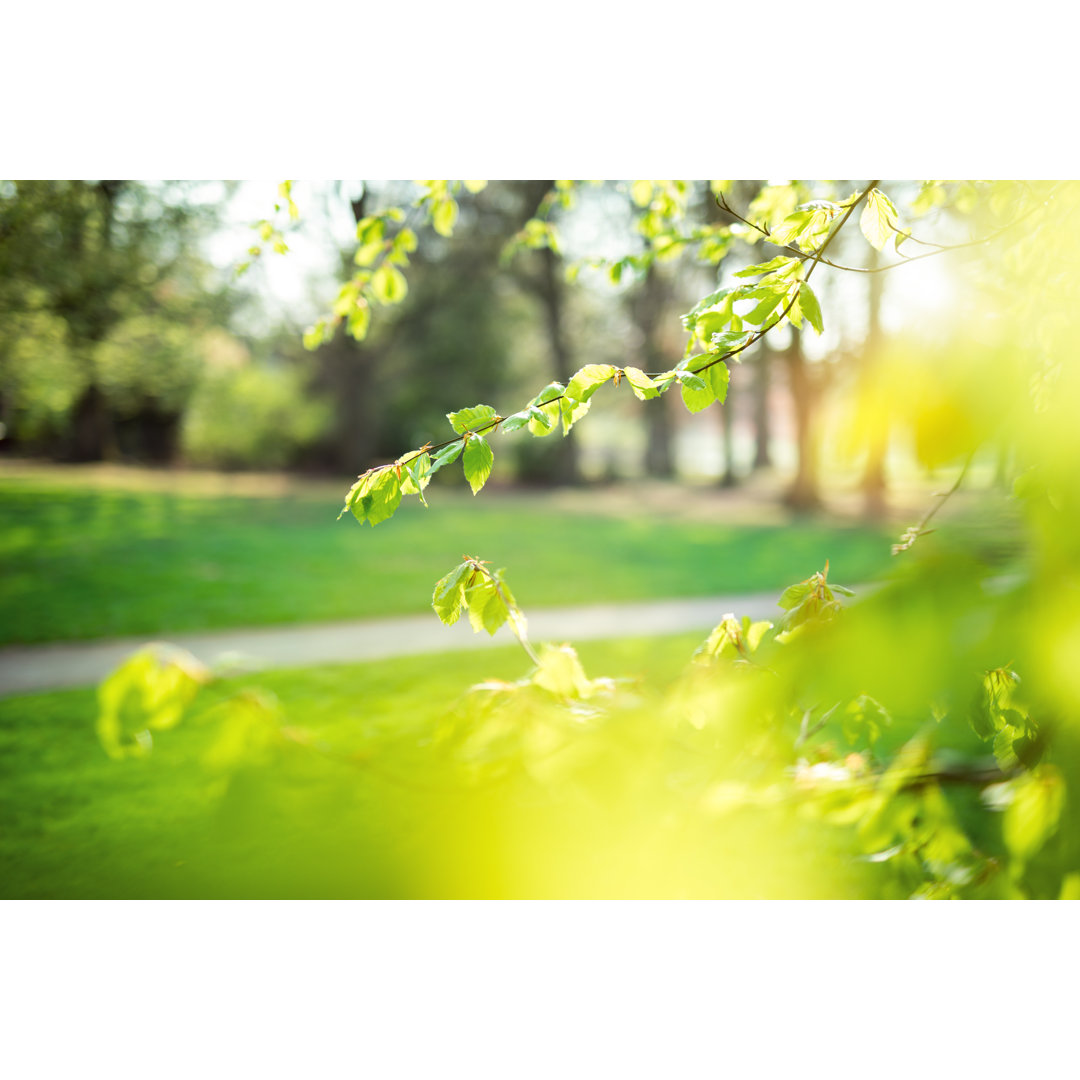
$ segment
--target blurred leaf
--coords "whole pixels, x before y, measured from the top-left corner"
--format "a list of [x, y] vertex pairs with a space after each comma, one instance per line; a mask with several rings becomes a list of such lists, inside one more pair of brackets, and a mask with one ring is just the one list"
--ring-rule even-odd
[[1061, 772], [1052, 765], [1041, 765], [1014, 781], [1014, 797], [1004, 815], [1003, 834], [1006, 845], [1013, 857], [1023, 863], [1037, 853], [1058, 827], [1065, 799], [1065, 785]]
[[375, 271], [371, 280], [371, 285], [374, 295], [381, 303], [389, 305], [399, 303], [405, 298], [408, 288], [406, 279], [399, 269], [384, 262]]
[[436, 204], [432, 214], [432, 221], [435, 231], [445, 237], [451, 237], [458, 215], [458, 204], [449, 197]]

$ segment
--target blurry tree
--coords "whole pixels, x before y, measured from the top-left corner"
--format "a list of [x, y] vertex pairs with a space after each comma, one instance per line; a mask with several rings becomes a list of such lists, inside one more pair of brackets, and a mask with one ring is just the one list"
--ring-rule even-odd
[[[639, 364], [644, 371], [658, 371], [670, 366], [671, 357], [665, 355], [663, 331], [672, 294], [671, 283], [657, 264], [651, 264], [646, 270], [638, 287], [630, 295], [630, 307], [635, 324], [641, 336]], [[669, 403], [665, 400], [644, 412], [646, 439], [644, 470], [647, 476], [668, 479], [675, 475], [674, 439], [675, 421]]]
[[[379, 279], [380, 291], [391, 280], [401, 292], [372, 292], [371, 305], [391, 305], [360, 341], [355, 334], [326, 335], [317, 346], [315, 388], [327, 392], [334, 405], [334, 417], [317, 456], [324, 465], [350, 472], [392, 452], [394, 446], [433, 437], [445, 420], [447, 402], [465, 399], [507, 385], [512, 337], [520, 320], [499, 280], [499, 257], [504, 245], [532, 212], [513, 185], [494, 185], [483, 193], [466, 193], [455, 202], [452, 245], [436, 234], [417, 252], [412, 224], [406, 219], [401, 227], [408, 240], [396, 253], [408, 259], [408, 279]], [[342, 254], [343, 273], [348, 282], [374, 280], [363, 264], [380, 258], [381, 250], [391, 251], [394, 241], [383, 235], [383, 208], [394, 203], [395, 186], [365, 184], [349, 205], [361, 239], [359, 265], [352, 249]]]
[[[876, 408], [871, 409], [872, 424], [862, 480], [862, 488], [865, 501], [865, 513], [872, 519], [883, 518], [886, 508], [886, 459], [890, 435], [890, 418], [886, 402], [879, 397]], [[881, 264], [878, 250], [872, 247], [865, 266], [874, 272], [867, 275], [867, 332], [863, 346], [860, 366], [866, 379], [866, 368], [873, 368], [879, 361], [882, 348], [881, 307], [885, 284], [885, 274], [878, 272]]]
[[767, 337], [759, 341], [753, 363], [754, 377], [754, 409], [753, 414], [755, 442], [755, 449], [752, 465], [753, 470], [772, 468], [773, 463], [771, 453], [771, 403], [770, 398], [771, 366], [773, 350], [770, 342]]
[[806, 511], [818, 509], [821, 505], [819, 466], [819, 435], [816, 424], [818, 408], [826, 386], [828, 374], [819, 364], [812, 368], [805, 355], [799, 328], [790, 327], [790, 343], [782, 354], [787, 367], [790, 393], [794, 414], [797, 457], [796, 474], [785, 494], [785, 502], [795, 510]]
[[[98, 460], [117, 449], [117, 418], [143, 429], [129, 446], [137, 454], [161, 458], [171, 448], [184, 396], [191, 388], [191, 333], [226, 319], [231, 303], [227, 289], [212, 280], [193, 243], [214, 222], [215, 206], [190, 199], [189, 184], [173, 183], [152, 185], [120, 180], [4, 182], [0, 183], [0, 353], [6, 381], [0, 391], [16, 437], [74, 460]], [[35, 363], [49, 364], [57, 375], [62, 371], [65, 390], [34, 397], [42, 382], [26, 368]], [[148, 369], [134, 371], [142, 348], [147, 348]], [[62, 349], [56, 330], [64, 327]], [[187, 375], [174, 371], [174, 359]]]
[[[553, 380], [562, 383], [568, 381], [576, 367], [573, 347], [567, 325], [568, 293], [565, 264], [557, 244], [551, 243], [552, 233], [537, 233], [540, 244], [527, 237], [521, 245], [528, 250], [512, 262], [512, 270], [516, 279], [525, 292], [533, 297], [539, 307], [547, 343]], [[553, 180], [532, 180], [511, 183], [511, 187], [520, 200], [516, 215], [519, 228], [532, 221], [548, 223], [555, 207], [570, 205], [568, 193], [557, 188]], [[549, 443], [545, 450], [552, 456], [551, 477], [555, 483], [577, 484], [581, 479], [578, 445], [571, 432], [567, 431], [563, 439]]]

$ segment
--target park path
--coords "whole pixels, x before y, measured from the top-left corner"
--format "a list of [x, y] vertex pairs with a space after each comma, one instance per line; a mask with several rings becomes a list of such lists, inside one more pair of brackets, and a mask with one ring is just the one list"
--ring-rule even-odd
[[[388, 618], [168, 635], [159, 639], [185, 648], [208, 665], [228, 655], [245, 669], [303, 667], [323, 663], [352, 662], [513, 644], [514, 639], [506, 625], [493, 636], [473, 632], [466, 618], [449, 628], [442, 625], [433, 613]], [[776, 590], [767, 593], [663, 600], [534, 610], [527, 615], [531, 641], [581, 641], [636, 636], [654, 636], [697, 630], [708, 631], [728, 612], [759, 618], [775, 618], [779, 613]], [[138, 647], [152, 639], [150, 635], [129, 638], [0, 648], [0, 696], [54, 689], [94, 685]]]

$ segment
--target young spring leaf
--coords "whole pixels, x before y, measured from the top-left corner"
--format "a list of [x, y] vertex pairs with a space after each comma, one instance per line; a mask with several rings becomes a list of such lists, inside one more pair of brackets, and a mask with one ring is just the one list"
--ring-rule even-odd
[[681, 392], [684, 404], [691, 413], [697, 413], [715, 402], [716, 398], [710, 383], [705, 378], [688, 371], [678, 371], [677, 377], [681, 387]]
[[463, 450], [463, 441], [458, 440], [446, 447], [432, 460], [429, 471], [432, 475], [444, 466], [453, 462]]
[[586, 403], [599, 387], [614, 377], [617, 368], [609, 364], [590, 364], [583, 367], [575, 374], [566, 387], [566, 396]]
[[401, 502], [402, 494], [402, 482], [395, 467], [388, 467], [374, 474], [369, 485], [360, 500], [365, 520], [373, 526], [391, 517]]
[[468, 431], [479, 431], [489, 428], [498, 414], [493, 407], [486, 405], [477, 405], [446, 415], [454, 430], [459, 434], [463, 434]]
[[403, 463], [406, 475], [402, 480], [402, 494], [417, 494], [422, 504], [427, 506], [424, 490], [430, 482], [432, 470], [432, 463], [429, 455], [425, 452]]
[[544, 437], [553, 433], [560, 417], [559, 403], [555, 402], [540, 408], [534, 405], [528, 407], [529, 420], [528, 425], [529, 432], [535, 437]]
[[461, 564], [437, 582], [434, 590], [432, 604], [434, 610], [444, 624], [451, 625], [457, 621], [463, 608], [466, 587], [473, 568], [468, 562]]
[[432, 213], [432, 223], [436, 232], [445, 237], [451, 237], [458, 215], [458, 204], [452, 199], [446, 198], [437, 202]]
[[812, 211], [808, 209], [799, 209], [786, 217], [776, 228], [772, 229], [770, 238], [773, 243], [782, 246], [790, 244], [809, 224], [812, 216]]
[[1051, 765], [1040, 765], [1015, 781], [1012, 801], [1005, 812], [1002, 828], [1004, 840], [1011, 854], [1022, 863], [1035, 855], [1058, 827], [1064, 803], [1065, 785], [1059, 769]]
[[723, 354], [730, 352], [733, 348], [738, 348], [745, 344], [752, 335], [745, 332], [730, 332], [713, 333], [707, 343], [711, 351]]
[[810, 286], [804, 281], [799, 285], [798, 302], [802, 312], [818, 334], [823, 333], [823, 321], [820, 306], [817, 298]]
[[530, 416], [529, 410], [527, 409], [513, 414], [505, 419], [501, 425], [501, 430], [505, 433], [514, 431], [526, 426], [529, 422]]
[[735, 273], [734, 277], [748, 277], [778, 271], [785, 274], [790, 273], [800, 265], [800, 260], [793, 257], [777, 256], [767, 262], [747, 267]]
[[474, 495], [483, 487], [491, 473], [493, 462], [493, 451], [483, 436], [473, 435], [467, 441], [464, 449], [463, 460], [464, 474], [470, 485]]
[[719, 403], [723, 404], [726, 399], [730, 378], [730, 372], [726, 364], [722, 362], [713, 362], [702, 374], [707, 377], [712, 392]]
[[383, 305], [390, 305], [400, 303], [406, 296], [408, 289], [407, 281], [403, 274], [395, 267], [385, 262], [375, 270], [371, 280], [371, 287], [374, 295]]
[[564, 437], [568, 434], [572, 426], [588, 412], [591, 406], [589, 401], [577, 401], [565, 396], [559, 403], [560, 407]]
[[870, 191], [860, 218], [860, 226], [865, 237], [878, 251], [883, 250], [887, 242], [895, 235], [898, 217], [896, 208], [887, 195], [876, 188]]
[[465, 591], [465, 601], [468, 611], [469, 619], [474, 631], [486, 630], [490, 635], [494, 635], [501, 625], [507, 620], [509, 612], [500, 595], [495, 580], [484, 575]]
[[753, 310], [742, 316], [745, 321], [754, 325], [761, 325], [778, 307], [783, 299], [784, 293], [768, 291]]
[[656, 382], [639, 369], [635, 367], [627, 367], [624, 371], [625, 378], [630, 385], [635, 396], [640, 400], [646, 400], [660, 396]]

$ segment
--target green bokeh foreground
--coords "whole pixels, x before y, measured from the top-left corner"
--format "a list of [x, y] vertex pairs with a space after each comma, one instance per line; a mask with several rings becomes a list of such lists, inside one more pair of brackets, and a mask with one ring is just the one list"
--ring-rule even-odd
[[[208, 702], [256, 685], [278, 695], [286, 719], [344, 754], [356, 754], [356, 764], [330, 764], [313, 759], [310, 773], [275, 774], [264, 791], [259, 770], [231, 775], [206, 768], [204, 756], [216, 736], [213, 718], [199, 723], [200, 707], [176, 729], [160, 734], [149, 758], [119, 762], [108, 759], [94, 735], [95, 693], [91, 689], [22, 696], [0, 701], [0, 895], [9, 898], [424, 895], [425, 883], [401, 875], [413, 859], [431, 869], [427, 787], [439, 784], [438, 769], [426, 764], [425, 736], [472, 682], [489, 677], [516, 679], [530, 666], [517, 646], [485, 651], [267, 673], [217, 684], [206, 692]], [[648, 675], [660, 686], [673, 679], [700, 640], [700, 634], [594, 644], [581, 647], [582, 659], [591, 670], [616, 675]], [[337, 813], [345, 786], [353, 819], [344, 824]]]
[[[154, 750], [146, 759], [108, 759], [92, 732], [97, 703], [92, 689], [31, 695], [0, 701], [0, 895], [7, 898], [428, 897], [666, 896], [664, 883], [654, 878], [620, 887], [602, 875], [590, 886], [592, 866], [572, 864], [571, 878], [550, 877], [544, 869], [544, 843], [561, 852], [579, 842], [588, 862], [633, 865], [637, 852], [605, 847], [598, 828], [592, 800], [564, 793], [547, 778], [477, 789], [455, 788], [437, 748], [439, 724], [470, 684], [484, 678], [518, 679], [530, 665], [516, 646], [475, 654], [461, 653], [267, 673], [214, 684], [178, 728], [156, 734]], [[779, 849], [770, 833], [756, 839], [748, 817], [739, 856], [753, 864], [753, 885], [724, 895], [778, 895], [846, 897], [887, 896], [888, 872], [861, 859], [851, 833], [807, 824]], [[208, 754], [220, 730], [210, 705], [254, 687], [276, 694], [285, 722], [322, 751], [290, 755], [286, 764], [229, 769], [210, 766]], [[589, 674], [626, 677], [650, 724], [669, 684], [683, 670], [701, 635], [582, 644], [579, 653]], [[648, 846], [685, 842], [700, 860], [702, 838], [650, 812], [644, 824], [617, 834], [617, 844]], [[974, 793], [960, 792], [957, 809], [970, 827], [985, 830]], [[901, 723], [883, 739], [893, 751], [912, 734], [913, 726]]]
[[392, 521], [373, 529], [346, 518], [335, 520], [340, 503], [308, 496], [272, 498], [202, 496], [95, 489], [5, 477], [0, 488], [0, 642], [37, 642], [380, 616], [429, 610], [433, 584], [469, 553], [505, 568], [522, 609], [613, 601], [776, 590], [815, 571], [830, 558], [835, 580], [851, 583], [872, 579], [888, 564], [893, 532], [806, 522], [795, 527], [716, 524], [657, 510], [644, 503], [636, 514], [565, 512], [551, 497], [485, 494], [482, 500], [451, 491], [431, 493], [440, 505], [428, 512], [410, 503]]

